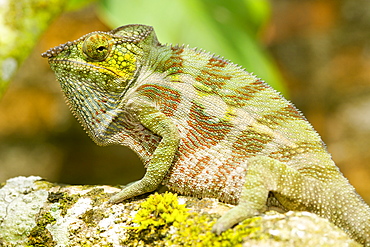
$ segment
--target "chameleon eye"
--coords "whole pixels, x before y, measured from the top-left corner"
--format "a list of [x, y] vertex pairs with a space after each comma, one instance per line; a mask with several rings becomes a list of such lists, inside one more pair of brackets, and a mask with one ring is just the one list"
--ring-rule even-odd
[[86, 38], [82, 46], [82, 50], [84, 53], [90, 60], [95, 61], [102, 61], [107, 58], [111, 50], [112, 44], [112, 42], [110, 42], [111, 38], [107, 35], [103, 34], [98, 34], [94, 33], [96, 34], [92, 34]]

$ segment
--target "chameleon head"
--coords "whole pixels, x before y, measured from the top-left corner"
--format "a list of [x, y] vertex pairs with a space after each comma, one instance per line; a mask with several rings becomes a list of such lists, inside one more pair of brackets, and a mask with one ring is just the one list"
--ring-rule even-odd
[[105, 129], [108, 125], [128, 88], [134, 83], [140, 69], [145, 62], [144, 57], [148, 56], [154, 44], [159, 44], [152, 27], [140, 25], [128, 25], [120, 27], [109, 32], [94, 32], [86, 35], [74, 41], [66, 43], [50, 49], [41, 55], [42, 57], [47, 58], [52, 69], [55, 73], [65, 95], [69, 106], [74, 114], [85, 128], [89, 134], [99, 144], [96, 138], [97, 134], [96, 129]]
[[109, 32], [94, 32], [83, 36], [75, 41], [66, 43], [50, 49], [41, 55], [49, 59], [50, 64], [63, 88], [63, 83], [67, 83], [68, 77], [74, 77], [73, 84], [79, 84], [79, 80], [85, 80], [85, 86], [93, 87], [96, 90], [108, 92], [122, 92], [130, 81], [134, 78], [135, 74], [142, 64], [144, 56], [149, 52], [150, 44], [157, 42], [154, 32], [152, 27], [140, 25], [129, 25], [120, 27]]

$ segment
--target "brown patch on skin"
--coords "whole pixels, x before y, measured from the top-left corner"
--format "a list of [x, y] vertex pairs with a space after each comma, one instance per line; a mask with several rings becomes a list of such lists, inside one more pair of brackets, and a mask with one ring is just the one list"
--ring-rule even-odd
[[183, 47], [179, 46], [172, 46], [171, 49], [172, 50], [174, 54], [179, 55], [181, 55], [183, 53], [184, 49]]
[[243, 107], [248, 104], [248, 101], [256, 97], [256, 94], [261, 92], [269, 88], [266, 84], [261, 81], [256, 81], [235, 89], [231, 93], [227, 94], [224, 94], [220, 95], [225, 101], [227, 104], [238, 107]]
[[243, 100], [249, 100], [253, 98], [255, 94], [265, 90], [268, 88], [262, 83], [260, 83], [256, 84], [253, 83], [246, 85], [235, 90], [237, 93], [243, 96]]
[[147, 97], [156, 102], [161, 106], [161, 112], [168, 116], [173, 116], [175, 112], [177, 109], [178, 105], [181, 101], [181, 94], [177, 91], [170, 88], [158, 85], [152, 84], [145, 84], [147, 85], [143, 85], [138, 88], [138, 92], [142, 95]]
[[252, 85], [260, 85], [262, 87], [267, 88], [271, 88], [265, 83], [263, 83], [265, 82], [259, 79], [255, 80], [256, 81], [249, 83]]
[[297, 155], [303, 154], [305, 153], [309, 153], [311, 154], [324, 152], [325, 147], [323, 143], [318, 141], [316, 142], [303, 142], [295, 143], [298, 145], [294, 148], [286, 146], [281, 147], [276, 151], [271, 153], [269, 156], [282, 162], [284, 162], [288, 161], [292, 159]]
[[226, 72], [223, 68], [229, 63], [221, 58], [213, 57], [208, 60], [208, 62], [202, 70], [201, 70], [199, 75], [194, 78], [198, 81], [213, 88], [217, 88], [219, 89], [226, 85], [227, 81], [231, 79], [233, 77], [230, 75], [228, 75], [227, 70]]
[[228, 62], [221, 58], [213, 57], [209, 60], [209, 61], [207, 65], [205, 66], [210, 67], [225, 67], [228, 63]]
[[263, 125], [267, 126], [271, 128], [274, 128], [278, 126], [280, 122], [285, 120], [285, 118], [281, 116], [274, 114], [276, 113], [270, 113], [272, 114], [268, 114], [264, 115], [257, 119], [257, 122]]
[[[202, 173], [203, 170], [212, 163], [211, 160], [212, 158], [209, 156], [204, 156], [206, 157], [202, 157], [199, 159], [198, 160], [195, 167], [193, 169], [193, 177], [195, 177], [201, 173]], [[204, 182], [208, 183], [211, 181], [207, 180]], [[209, 179], [209, 177], [205, 178], [208, 179]]]
[[208, 114], [204, 111], [204, 107], [194, 102], [190, 108], [189, 119], [187, 122], [190, 128], [189, 132], [187, 134], [187, 138], [189, 142], [185, 142], [195, 146], [186, 147], [192, 150], [202, 146], [205, 147], [209, 147], [218, 143], [219, 141], [224, 139], [226, 135], [230, 132], [233, 126], [230, 122], [224, 120], [218, 119], [218, 121], [214, 121], [215, 117]]
[[205, 69], [201, 70], [201, 74], [195, 77], [196, 80], [206, 85], [219, 88], [222, 88], [222, 86], [226, 85], [226, 81], [230, 80], [232, 77], [228, 75], [225, 75], [222, 71], [218, 71], [214, 69], [210, 68], [212, 69]]
[[231, 171], [237, 169], [234, 167], [242, 165], [239, 163], [231, 162], [227, 162], [222, 165], [224, 166], [220, 166], [219, 165], [217, 174], [218, 175], [214, 174], [215, 178], [217, 178], [216, 182], [220, 187], [222, 190], [218, 193], [219, 195], [220, 200], [222, 200], [222, 198], [234, 198], [229, 202], [232, 203], [237, 204], [239, 200], [239, 195], [234, 193], [238, 190], [230, 191], [226, 191], [221, 188], [225, 188], [227, 186], [234, 186], [232, 187], [237, 188], [241, 185], [238, 185], [238, 181], [244, 181], [244, 179], [246, 171], [241, 173], [237, 175], [233, 175], [232, 176]]
[[[179, 151], [183, 156], [187, 156], [188, 153], [193, 153], [197, 150], [195, 149], [205, 144], [201, 142], [203, 141], [199, 139], [198, 139], [197, 135], [193, 134], [189, 132], [188, 134], [187, 132], [186, 138], [183, 142], [183, 145], [180, 146]], [[205, 146], [208, 147], [210, 147], [210, 145]]]
[[232, 147], [233, 149], [233, 153], [237, 154], [238, 156], [242, 156], [247, 157], [254, 156], [261, 152], [265, 147], [267, 143], [269, 143], [273, 138], [269, 135], [261, 133], [259, 133], [253, 130], [249, 129], [242, 131], [240, 136], [238, 136], [237, 140], [233, 143]]
[[265, 125], [271, 128], [277, 127], [279, 125], [283, 122], [298, 120], [301, 120], [306, 121], [306, 120], [293, 105], [289, 104], [288, 106], [278, 109], [280, 110], [273, 111], [269, 114], [266, 114], [262, 116], [257, 121], [261, 124]]
[[302, 120], [306, 120], [304, 116], [292, 105], [291, 104], [283, 108], [282, 109], [281, 113], [287, 118], [289, 118], [293, 120], [298, 119]]
[[235, 95], [222, 95], [222, 97], [227, 104], [241, 108], [242, 107], [246, 105], [245, 98], [241, 96]]
[[171, 56], [168, 60], [164, 61], [162, 66], [160, 72], [167, 71], [171, 72], [168, 74], [170, 75], [179, 73], [183, 73], [182, 67], [183, 68], [184, 67], [183, 64], [183, 59], [181, 56], [182, 52], [183, 54], [184, 49], [183, 47], [179, 47], [175, 46], [177, 47], [171, 47], [171, 49], [173, 52]]

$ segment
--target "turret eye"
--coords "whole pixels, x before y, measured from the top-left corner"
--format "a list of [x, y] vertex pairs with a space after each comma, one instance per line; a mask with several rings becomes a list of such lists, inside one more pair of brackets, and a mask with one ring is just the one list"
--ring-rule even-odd
[[108, 48], [104, 46], [101, 46], [96, 49], [98, 52], [102, 52]]
[[112, 44], [111, 39], [108, 35], [104, 34], [98, 34], [94, 33], [96, 34], [92, 34], [86, 38], [83, 44], [82, 49], [84, 53], [88, 58], [89, 59], [93, 61], [102, 61], [107, 58], [111, 50]]

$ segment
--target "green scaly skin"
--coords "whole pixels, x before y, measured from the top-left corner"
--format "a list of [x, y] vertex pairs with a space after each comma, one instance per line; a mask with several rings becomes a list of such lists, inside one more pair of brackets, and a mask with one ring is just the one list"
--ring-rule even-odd
[[128, 146], [138, 154], [148, 170], [142, 179], [128, 186], [111, 198], [110, 203], [117, 203], [141, 194], [155, 190], [162, 183], [178, 193], [200, 197], [213, 197], [225, 202], [238, 205], [218, 220], [212, 230], [218, 234], [247, 218], [260, 214], [271, 206], [278, 207], [284, 210], [303, 210], [312, 212], [326, 218], [343, 229], [353, 238], [366, 246], [370, 246], [370, 209], [336, 167], [319, 136], [308, 122], [293, 105], [264, 82], [233, 63], [203, 51], [182, 46], [168, 46], [159, 43], [152, 27], [141, 25], [127, 25], [108, 32], [95, 32], [49, 50], [41, 55], [48, 58], [73, 113], [93, 140], [99, 145], [119, 144]]

